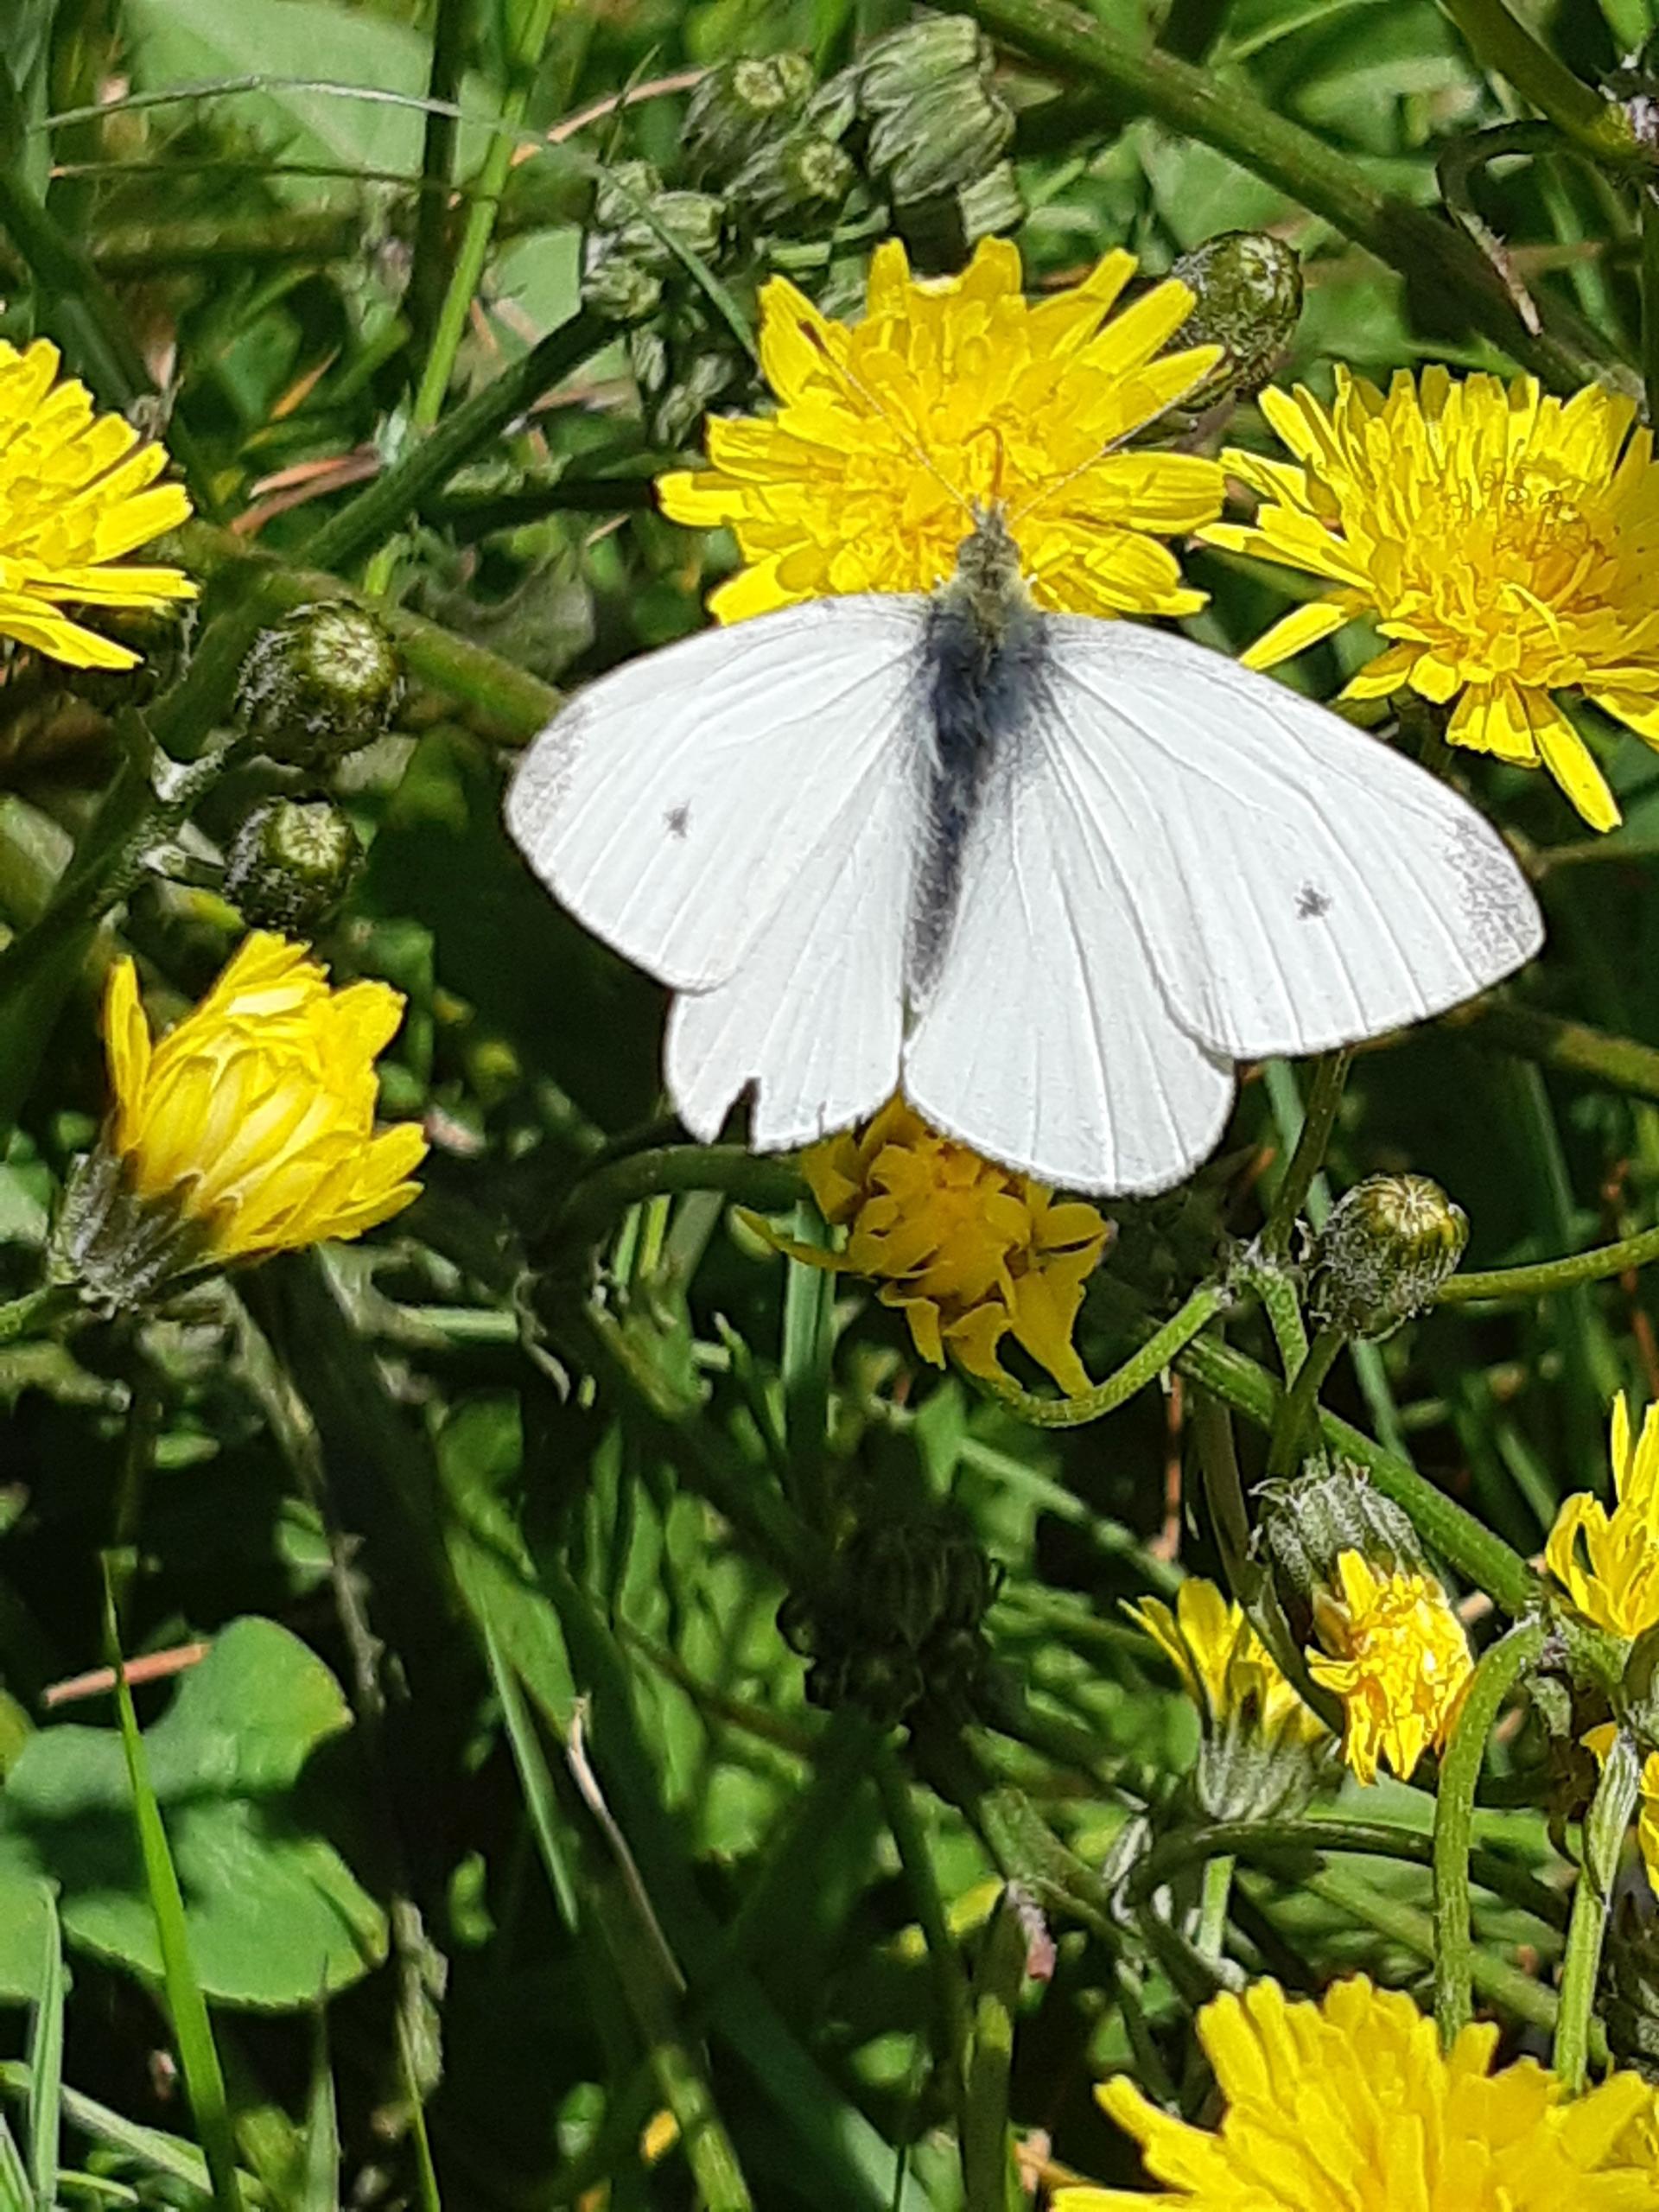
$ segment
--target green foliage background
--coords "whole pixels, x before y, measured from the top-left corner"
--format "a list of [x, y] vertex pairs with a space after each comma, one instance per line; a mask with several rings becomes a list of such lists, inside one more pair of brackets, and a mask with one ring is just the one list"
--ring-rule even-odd
[[[694, 626], [734, 551], [652, 511], [653, 471], [695, 443], [695, 385], [673, 439], [660, 416], [685, 378], [718, 374], [718, 404], [765, 397], [710, 282], [749, 325], [757, 278], [783, 266], [833, 308], [853, 303], [871, 239], [911, 226], [924, 258], [949, 253], [922, 218], [861, 178], [855, 216], [761, 238], [732, 207], [632, 333], [582, 304], [596, 182], [643, 160], [671, 188], [690, 75], [738, 55], [810, 55], [822, 78], [909, 12], [884, 0], [11, 0], [0, 23], [0, 334], [48, 334], [111, 407], [162, 388], [199, 513], [177, 556], [206, 582], [191, 684], [167, 639], [121, 696], [185, 757], [223, 720], [238, 641], [320, 588], [386, 593], [410, 686], [395, 732], [336, 772], [334, 791], [371, 845], [365, 872], [320, 943], [337, 976], [383, 976], [409, 995], [385, 1064], [389, 1111], [425, 1116], [434, 1139], [424, 1197], [364, 1245], [269, 1265], [152, 1316], [0, 1346], [0, 1993], [14, 2142], [0, 2146], [0, 2199], [976, 2212], [1010, 2195], [1000, 2139], [966, 2198], [957, 2151], [957, 2070], [969, 2056], [996, 2126], [1044, 2132], [1061, 2165], [1131, 2180], [1133, 2156], [1092, 2109], [1090, 2083], [1132, 2065], [1155, 2092], [1202, 2108], [1192, 2011], [1215, 1986], [1186, 1934], [1201, 1820], [1184, 1791], [1197, 1726], [1118, 1601], [1219, 1570], [1209, 1518], [1179, 1478], [1204, 1388], [1242, 1414], [1247, 1484], [1271, 1402], [1272, 1337], [1248, 1302], [1225, 1326], [1235, 1356], [1088, 1427], [1045, 1432], [918, 1364], [895, 1315], [765, 1249], [730, 1207], [789, 1216], [791, 1170], [726, 1149], [692, 1159], [659, 1114], [660, 994], [563, 918], [531, 882], [499, 825], [503, 778], [563, 690]], [[1460, 139], [1536, 111], [1487, 69], [1499, 8], [1421, 0], [987, 0], [978, 15], [1017, 116], [1016, 232], [1034, 289], [1125, 244], [1152, 275], [1224, 228], [1270, 228], [1302, 256], [1306, 308], [1281, 378], [1325, 385], [1340, 359], [1372, 375], [1431, 359], [1643, 387], [1643, 156], [1569, 101], [1545, 137], [1471, 186], [1544, 318], [1530, 337], [1499, 278], [1441, 207], [1436, 160]], [[1536, 873], [1551, 929], [1542, 961], [1500, 1002], [1364, 1055], [1326, 1163], [1329, 1188], [1408, 1166], [1440, 1179], [1472, 1224], [1470, 1264], [1541, 1262], [1652, 1223], [1659, 1179], [1659, 765], [1635, 739], [1598, 738], [1627, 818], [1591, 845], [1553, 786], [1484, 761], [1453, 766]], [[216, 781], [124, 876], [80, 900], [70, 853], [96, 853], [118, 773], [118, 689], [17, 660], [0, 689], [0, 1294], [37, 1281], [50, 1215], [103, 1089], [98, 982], [114, 950], [138, 954], [153, 1007], [181, 1012], [220, 967], [240, 928], [213, 869], [268, 763]], [[1605, 1418], [1618, 1389], [1659, 1393], [1649, 1279], [1636, 1274], [1471, 1311], [1446, 1308], [1335, 1370], [1325, 1402], [1368, 1437], [1379, 1481], [1421, 1503], [1412, 1469], [1524, 1558], [1560, 1499], [1605, 1482]], [[779, 1603], [818, 1586], [837, 1545], [948, 1509], [1003, 1574], [973, 1700], [914, 1741], [808, 1702]], [[1431, 1789], [1388, 1783], [1321, 1804], [1401, 1834], [1360, 1855], [1298, 1833], [1235, 1840], [1230, 1952], [1249, 1971], [1313, 1988], [1356, 1966], [1424, 1990]], [[1120, 1211], [1120, 1234], [1078, 1342], [1093, 1374], [1261, 1224], [1301, 1117], [1296, 1071], [1256, 1071], [1217, 1162], [1169, 1198]], [[1479, 1815], [1477, 1988], [1518, 2048], [1552, 2018], [1570, 1864], [1548, 1839], [1535, 1729], [1495, 1753], [1492, 1806]], [[181, 1894], [186, 1980], [168, 1962], [165, 1884], [133, 1821], [128, 1765], [109, 1700], [48, 1707], [49, 1686], [105, 1656], [102, 1556], [113, 1553], [132, 1655], [213, 1640], [193, 1673], [137, 1693]], [[445, 178], [513, 150], [435, 430], [410, 415], [460, 260], [469, 196], [442, 219]], [[1565, 70], [1593, 86], [1649, 29], [1646, 0], [1518, 10]], [[1195, 553], [1211, 602], [1193, 633], [1236, 651], [1284, 603], [1247, 564]], [[1027, 1982], [990, 1916], [1001, 1879], [1041, 1903], [1058, 1942], [1052, 1975]], [[974, 2042], [969, 2005], [1018, 1990], [1011, 2082]], [[1359, 639], [1304, 657], [1294, 677], [1324, 697]], [[652, 2113], [669, 2109], [683, 2136], [654, 2167], [639, 2152]], [[417, 103], [434, 88], [467, 117], [451, 147]], [[666, 378], [642, 400], [640, 331], [667, 348]], [[1210, 438], [1263, 434], [1243, 405]]]

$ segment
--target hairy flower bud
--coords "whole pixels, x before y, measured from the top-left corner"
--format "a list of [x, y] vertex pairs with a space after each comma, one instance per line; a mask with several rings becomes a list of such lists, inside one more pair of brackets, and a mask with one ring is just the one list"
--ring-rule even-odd
[[866, 162], [870, 175], [896, 206], [903, 206], [973, 184], [1001, 162], [1014, 133], [1014, 113], [994, 86], [995, 52], [969, 17], [931, 15], [874, 41], [857, 67], [856, 110], [868, 128]]
[[257, 638], [243, 664], [236, 699], [237, 718], [259, 748], [274, 760], [313, 770], [327, 766], [385, 734], [402, 692], [399, 660], [388, 634], [374, 614], [350, 602], [324, 601], [304, 605]]
[[762, 58], [741, 58], [709, 70], [696, 86], [688, 103], [683, 134], [684, 151], [693, 172], [725, 181], [769, 143], [776, 143], [798, 123], [815, 87], [812, 64], [802, 54], [787, 53]]
[[1210, 379], [1184, 404], [1196, 410], [1227, 397], [1250, 397], [1266, 383], [1292, 339], [1301, 312], [1304, 289], [1300, 262], [1293, 250], [1267, 232], [1235, 230], [1217, 235], [1178, 259], [1169, 273], [1193, 290], [1197, 302], [1175, 341], [1183, 348], [1205, 344], [1220, 345], [1224, 357]]
[[663, 302], [663, 280], [657, 272], [621, 254], [610, 254], [597, 261], [582, 277], [582, 302], [588, 308], [607, 321], [632, 323], [653, 314]]
[[630, 161], [618, 163], [601, 175], [595, 193], [589, 261], [595, 264], [617, 254], [657, 272], [667, 272], [680, 266], [675, 246], [706, 258], [718, 252], [725, 219], [724, 202], [717, 197], [700, 192], [664, 189], [659, 172], [648, 162]]
[[1402, 1510], [1373, 1486], [1359, 1463], [1339, 1458], [1325, 1471], [1264, 1484], [1255, 1543], [1274, 1573], [1275, 1587], [1299, 1640], [1304, 1637], [1316, 1593], [1334, 1581], [1339, 1556], [1354, 1550], [1387, 1571], [1424, 1572], [1427, 1563], [1413, 1525]]
[[1308, 1307], [1319, 1324], [1357, 1338], [1382, 1338], [1427, 1305], [1459, 1262], [1469, 1234], [1467, 1217], [1430, 1178], [1410, 1174], [1370, 1177], [1351, 1187], [1334, 1206], [1312, 1248]]
[[810, 1660], [805, 1689], [810, 1700], [823, 1707], [857, 1704], [881, 1726], [896, 1725], [924, 1701], [958, 1713], [965, 1710], [989, 1660], [981, 1624], [1000, 1585], [1000, 1572], [956, 1522], [943, 1515], [867, 1522], [848, 1538], [824, 1586], [808, 1595], [791, 1595], [779, 1611], [779, 1628], [792, 1648]]
[[232, 842], [227, 859], [224, 893], [251, 927], [270, 929], [291, 938], [310, 938], [334, 914], [346, 898], [363, 859], [363, 848], [346, 813], [327, 799], [303, 802], [277, 796], [260, 802], [245, 817]]
[[857, 175], [852, 160], [832, 139], [810, 129], [800, 129], [760, 147], [734, 179], [730, 188], [732, 198], [753, 222], [771, 227], [819, 220], [840, 207]]

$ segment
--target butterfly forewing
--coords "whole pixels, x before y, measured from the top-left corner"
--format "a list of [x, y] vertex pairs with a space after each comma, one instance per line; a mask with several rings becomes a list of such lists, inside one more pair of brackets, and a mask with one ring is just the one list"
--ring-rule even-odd
[[910, 848], [918, 833], [906, 780], [897, 772], [906, 747], [925, 730], [912, 698], [920, 675], [925, 601], [872, 596], [817, 601], [690, 638], [628, 664], [591, 683], [533, 742], [507, 797], [507, 824], [539, 877], [567, 908], [623, 954], [671, 986], [703, 991], [729, 982], [754, 952], [772, 968], [762, 942], [797, 892], [804, 864], [816, 853], [873, 858], [863, 825], [878, 816], [882, 851]]

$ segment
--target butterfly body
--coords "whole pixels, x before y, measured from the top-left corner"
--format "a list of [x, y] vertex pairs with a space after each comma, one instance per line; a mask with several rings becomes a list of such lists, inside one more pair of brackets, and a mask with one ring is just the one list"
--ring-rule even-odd
[[1542, 939], [1536, 904], [1501, 838], [1457, 795], [1401, 754], [1281, 686], [1178, 635], [1033, 607], [1007, 527], [995, 512], [977, 518], [950, 582], [930, 594], [816, 600], [682, 640], [590, 684], [533, 743], [508, 796], [508, 825], [547, 887], [596, 933], [677, 991], [664, 1054], [669, 1091], [693, 1134], [711, 1138], [746, 1090], [758, 1147], [795, 1146], [871, 1114], [898, 1088], [941, 1130], [1046, 1180], [1092, 1192], [1147, 1192], [1180, 1180], [1214, 1146], [1227, 1119], [1236, 1060], [1351, 1043], [1453, 1006], [1522, 964]]

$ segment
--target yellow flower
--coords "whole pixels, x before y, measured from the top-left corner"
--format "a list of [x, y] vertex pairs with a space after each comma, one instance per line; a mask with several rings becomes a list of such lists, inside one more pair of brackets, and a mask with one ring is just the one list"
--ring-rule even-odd
[[845, 1251], [836, 1255], [791, 1244], [798, 1256], [875, 1279], [882, 1301], [904, 1312], [918, 1352], [931, 1363], [944, 1365], [947, 1347], [971, 1373], [1005, 1380], [995, 1351], [1008, 1333], [1071, 1395], [1088, 1389], [1090, 1380], [1070, 1340], [1087, 1281], [1104, 1250], [1110, 1227], [1093, 1206], [1081, 1202], [1056, 1203], [1047, 1187], [984, 1160], [969, 1147], [934, 1133], [901, 1099], [895, 1098], [858, 1135], [844, 1133], [812, 1147], [803, 1156], [803, 1171], [827, 1221], [850, 1228]]
[[1632, 1639], [1659, 1623], [1659, 1404], [1648, 1408], [1639, 1441], [1632, 1449], [1630, 1421], [1624, 1393], [1615, 1398], [1611, 1419], [1611, 1453], [1617, 1502], [1611, 1516], [1589, 1492], [1574, 1494], [1561, 1503], [1546, 1548], [1546, 1564], [1579, 1611], [1601, 1629]]
[[181, 486], [155, 483], [168, 460], [160, 444], [140, 445], [137, 434], [120, 416], [96, 416], [86, 386], [73, 379], [54, 385], [60, 359], [56, 347], [41, 340], [22, 352], [0, 340], [0, 634], [73, 665], [118, 669], [134, 665], [139, 656], [82, 626], [62, 612], [64, 603], [147, 609], [195, 596], [195, 587], [175, 568], [112, 565], [188, 518], [191, 505]]
[[1105, 2082], [1096, 2093], [1108, 2113], [1139, 2141], [1150, 2174], [1168, 2187], [1160, 2194], [1088, 2187], [1061, 2189], [1053, 2212], [1146, 2212], [1155, 2204], [1200, 2212], [1642, 2212], [1659, 2201], [1659, 2165], [1650, 2145], [1655, 2093], [1636, 2073], [1619, 2070], [1584, 2095], [1569, 2098], [1558, 2077], [1529, 2058], [1491, 2072], [1500, 2031], [1492, 2023], [1463, 2028], [1450, 2051], [1442, 2054], [1434, 2026], [1408, 1997], [1357, 1977], [1332, 1985], [1319, 2001], [1289, 2000], [1271, 1980], [1216, 1999], [1199, 2016], [1198, 2032], [1226, 2105], [1216, 2131], [1196, 2128], [1160, 2110], [1123, 2076]]
[[960, 277], [912, 280], [902, 245], [888, 240], [872, 257], [865, 319], [853, 327], [826, 319], [786, 280], [774, 277], [762, 291], [761, 365], [782, 405], [772, 418], [711, 419], [707, 434], [711, 467], [658, 479], [664, 512], [693, 527], [731, 524], [747, 567], [710, 595], [710, 611], [726, 622], [828, 594], [926, 591], [950, 576], [976, 503], [1004, 502], [1035, 600], [1049, 608], [1098, 614], [1191, 613], [1204, 596], [1182, 586], [1177, 559], [1156, 537], [1192, 531], [1219, 513], [1224, 479], [1210, 459], [1115, 448], [1196, 387], [1221, 357], [1205, 346], [1154, 359], [1191, 313], [1195, 295], [1177, 280], [1159, 284], [1109, 323], [1105, 318], [1137, 267], [1129, 253], [1110, 252], [1079, 286], [1033, 306], [1023, 298], [1019, 254], [1007, 240], [988, 238]]
[[1224, 1726], [1236, 1716], [1248, 1714], [1256, 1732], [1268, 1740], [1284, 1736], [1313, 1746], [1327, 1739], [1324, 1726], [1285, 1678], [1237, 1604], [1228, 1600], [1215, 1583], [1191, 1576], [1179, 1588], [1174, 1612], [1157, 1599], [1147, 1598], [1125, 1608], [1171, 1660], [1187, 1693], [1209, 1723]]
[[402, 1020], [403, 997], [380, 982], [359, 982], [336, 991], [302, 948], [264, 931], [245, 939], [207, 997], [157, 1044], [152, 1043], [130, 959], [118, 962], [108, 982], [104, 1026], [114, 1103], [106, 1139], [134, 1198], [172, 1209], [199, 1232], [198, 1262], [245, 1260], [359, 1234], [408, 1205], [420, 1187], [409, 1179], [427, 1149], [418, 1125], [408, 1122], [374, 1135], [377, 1080], [373, 1064]]
[[1549, 771], [1587, 823], [1605, 830], [1621, 817], [1600, 771], [1554, 695], [1575, 691], [1659, 746], [1659, 472], [1633, 402], [1594, 385], [1562, 402], [1522, 375], [1508, 385], [1485, 373], [1455, 380], [1441, 367], [1395, 374], [1388, 394], [1339, 367], [1334, 404], [1327, 410], [1306, 391], [1263, 391], [1259, 404], [1294, 465], [1230, 450], [1223, 460], [1263, 500], [1252, 526], [1217, 524], [1203, 534], [1211, 542], [1330, 578], [1337, 589], [1294, 610], [1243, 656], [1248, 665], [1268, 668], [1362, 616], [1372, 616], [1389, 645], [1349, 683], [1344, 696], [1367, 700], [1408, 689], [1439, 705], [1455, 702], [1446, 734], [1451, 742]]
[[1314, 1680], [1342, 1698], [1345, 1710], [1344, 1756], [1361, 1783], [1370, 1784], [1376, 1777], [1380, 1754], [1401, 1779], [1408, 1777], [1426, 1747], [1443, 1745], [1473, 1668], [1467, 1637], [1437, 1580], [1421, 1573], [1393, 1570], [1378, 1576], [1361, 1553], [1347, 1549], [1336, 1561], [1341, 1595], [1321, 1590], [1314, 1599], [1315, 1625], [1327, 1652], [1309, 1651], [1310, 1669]]

